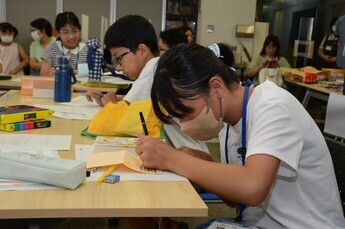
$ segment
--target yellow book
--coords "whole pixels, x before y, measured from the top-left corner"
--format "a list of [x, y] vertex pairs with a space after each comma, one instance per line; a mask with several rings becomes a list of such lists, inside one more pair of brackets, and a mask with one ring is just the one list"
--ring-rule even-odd
[[28, 121], [40, 119], [51, 118], [53, 115], [53, 111], [49, 109], [41, 108], [32, 106], [24, 105], [13, 105], [15, 106], [10, 106], [0, 107], [0, 124], [4, 124], [18, 122]]

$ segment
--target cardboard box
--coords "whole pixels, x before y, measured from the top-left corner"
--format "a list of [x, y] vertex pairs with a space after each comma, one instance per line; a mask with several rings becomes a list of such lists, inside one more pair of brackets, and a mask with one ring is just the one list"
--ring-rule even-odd
[[34, 89], [47, 89], [42, 91], [46, 92], [48, 90], [49, 92], [50, 93], [40, 93], [41, 90], [35, 90], [35, 95], [36, 97], [45, 98], [54, 98], [50, 96], [55, 93], [50, 92], [53, 91], [54, 89], [55, 79], [54, 77], [46, 76], [23, 76], [21, 82], [21, 95], [24, 96], [33, 96], [34, 94]]

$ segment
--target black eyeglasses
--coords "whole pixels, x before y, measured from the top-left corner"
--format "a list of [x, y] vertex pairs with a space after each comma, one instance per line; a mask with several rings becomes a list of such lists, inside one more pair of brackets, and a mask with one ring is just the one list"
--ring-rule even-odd
[[134, 48], [130, 48], [122, 54], [117, 57], [116, 56], [113, 60], [113, 62], [117, 63], [115, 64], [121, 66], [121, 62], [123, 57], [134, 50]]

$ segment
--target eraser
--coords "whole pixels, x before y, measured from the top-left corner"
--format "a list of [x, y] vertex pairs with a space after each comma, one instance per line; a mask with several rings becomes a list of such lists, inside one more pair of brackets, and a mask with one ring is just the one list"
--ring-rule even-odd
[[120, 181], [120, 176], [115, 174], [110, 174], [106, 176], [105, 175], [104, 182], [109, 183], [115, 183], [119, 181]]

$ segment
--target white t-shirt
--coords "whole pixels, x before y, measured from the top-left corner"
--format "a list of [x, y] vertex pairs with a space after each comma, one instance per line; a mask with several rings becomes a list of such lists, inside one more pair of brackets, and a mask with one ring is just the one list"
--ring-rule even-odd
[[150, 95], [151, 89], [153, 82], [153, 78], [157, 63], [159, 59], [159, 57], [155, 57], [157, 58], [153, 58], [146, 63], [139, 76], [133, 83], [131, 88], [128, 92], [123, 99], [126, 101], [130, 103], [133, 101], [137, 101], [149, 99], [151, 98]]
[[[156, 67], [159, 57], [157, 57], [148, 61], [142, 70], [138, 78], [133, 83], [131, 88], [127, 94], [123, 99], [130, 103], [133, 101], [145, 100], [151, 98], [150, 95], [153, 82], [153, 78]], [[209, 153], [209, 151], [205, 143], [200, 141], [197, 141], [182, 133], [180, 129], [178, 120], [173, 119], [175, 125], [170, 125], [164, 124], [165, 138], [166, 142], [170, 144], [176, 148], [183, 146], [200, 150]]]
[[[266, 81], [256, 87], [248, 102], [247, 111], [247, 151], [246, 158], [256, 154], [265, 154], [274, 156], [281, 161], [276, 178], [265, 201], [256, 207], [247, 207], [243, 214], [243, 220], [253, 225], [264, 228], [345, 228], [345, 223], [336, 180], [330, 154], [323, 136], [314, 121], [296, 98], [285, 90], [280, 88], [270, 81]], [[230, 127], [229, 154], [229, 162], [239, 164], [241, 163], [236, 150], [241, 146], [242, 140], [241, 136], [242, 126], [242, 118], [235, 126]], [[225, 128], [220, 132], [221, 156], [222, 162], [225, 162]]]

